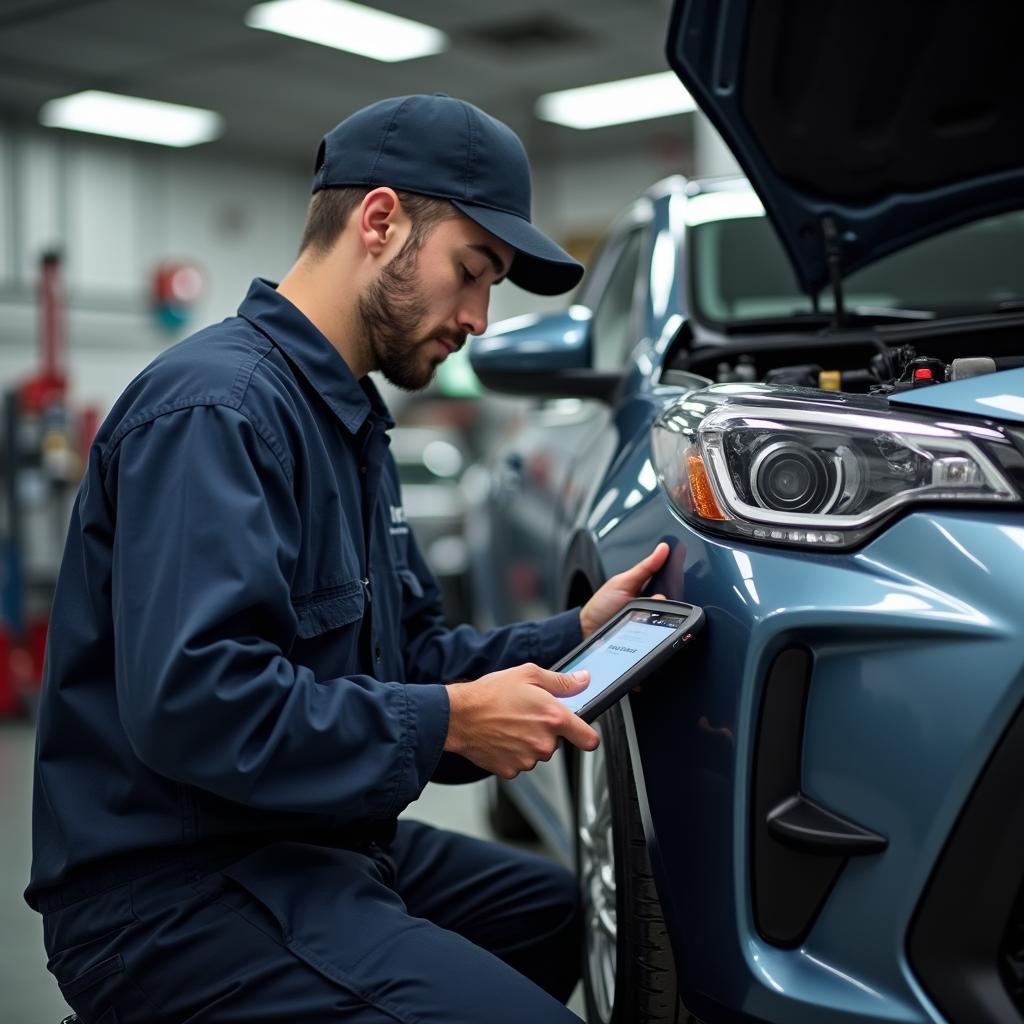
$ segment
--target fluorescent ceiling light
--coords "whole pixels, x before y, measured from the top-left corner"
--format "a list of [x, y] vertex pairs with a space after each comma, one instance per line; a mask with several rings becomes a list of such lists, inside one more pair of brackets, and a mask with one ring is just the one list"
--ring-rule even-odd
[[357, 54], [381, 61], [396, 62], [434, 54], [446, 49], [447, 38], [443, 32], [431, 26], [390, 14], [347, 0], [271, 0], [251, 7], [244, 18], [247, 25]]
[[208, 110], [93, 90], [89, 90], [46, 102], [40, 111], [39, 120], [43, 125], [99, 134], [176, 147], [186, 147], [209, 141], [220, 134], [223, 121], [219, 114]]
[[536, 105], [536, 115], [545, 120], [577, 129], [589, 129], [689, 112], [696, 109], [695, 102], [672, 71], [602, 83], [547, 94], [540, 97]]

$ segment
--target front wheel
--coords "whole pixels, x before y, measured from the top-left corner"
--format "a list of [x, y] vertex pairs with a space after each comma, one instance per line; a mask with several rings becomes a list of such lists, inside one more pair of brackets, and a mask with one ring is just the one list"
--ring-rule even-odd
[[582, 888], [585, 927], [584, 983], [588, 1020], [592, 1024], [683, 1024], [692, 1019], [679, 1002], [674, 960], [653, 877], [641, 819], [621, 709], [615, 704], [595, 724], [603, 740], [596, 751], [576, 757], [576, 828], [577, 862]]

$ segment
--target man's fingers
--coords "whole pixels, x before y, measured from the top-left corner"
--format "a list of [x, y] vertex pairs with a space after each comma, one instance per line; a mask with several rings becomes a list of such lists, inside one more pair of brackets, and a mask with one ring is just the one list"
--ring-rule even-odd
[[573, 714], [567, 717], [566, 723], [561, 732], [565, 739], [581, 750], [590, 751], [596, 749], [600, 742], [599, 734], [595, 730], [576, 715]]
[[622, 575], [626, 577], [640, 589], [662, 568], [669, 554], [669, 547], [667, 543], [661, 542], [655, 548], [652, 553], [629, 569], [625, 570]]
[[670, 551], [669, 546], [666, 542], [660, 542], [651, 553], [642, 563], [646, 565], [650, 575], [657, 573], [664, 565], [667, 560]]
[[586, 688], [590, 680], [590, 673], [586, 670], [578, 670], [572, 673], [561, 673], [543, 670], [537, 675], [536, 684], [557, 697], [565, 697], [574, 695]]

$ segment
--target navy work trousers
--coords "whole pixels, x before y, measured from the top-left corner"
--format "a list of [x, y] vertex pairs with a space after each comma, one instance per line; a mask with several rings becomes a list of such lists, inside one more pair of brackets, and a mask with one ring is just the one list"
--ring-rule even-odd
[[44, 913], [44, 934], [51, 967], [68, 1002], [87, 1024], [290, 1024], [416, 1022], [426, 1024], [568, 1024], [577, 1018], [562, 1005], [577, 981], [580, 944], [577, 885], [571, 873], [535, 855], [403, 820], [390, 846], [356, 851], [288, 842], [269, 845], [228, 863], [161, 870]]

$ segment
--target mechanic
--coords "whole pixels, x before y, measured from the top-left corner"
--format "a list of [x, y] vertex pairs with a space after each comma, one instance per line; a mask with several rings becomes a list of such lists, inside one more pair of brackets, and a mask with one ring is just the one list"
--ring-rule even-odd
[[443, 95], [386, 100], [354, 113], [326, 136], [319, 149], [312, 200], [298, 259], [279, 286], [255, 280], [237, 315], [167, 350], [128, 386], [96, 436], [73, 515], [53, 607], [37, 740], [32, 877], [25, 897], [42, 915], [50, 969], [84, 1024], [165, 1022], [551, 1022], [576, 1020], [563, 1005], [579, 975], [578, 895], [572, 875], [534, 855], [396, 819], [431, 779], [462, 781], [492, 772], [508, 779], [550, 757], [560, 739], [593, 750], [598, 734], [555, 700], [587, 682], [544, 669], [640, 593], [666, 560], [666, 545], [604, 585], [586, 605], [545, 620], [485, 632], [443, 624], [438, 586], [408, 529], [386, 431], [394, 424], [367, 374], [377, 369], [402, 389], [423, 388], [445, 356], [485, 329], [490, 287], [505, 277], [536, 293], [561, 293], [576, 284], [583, 269], [530, 223], [530, 172], [522, 144], [509, 128], [467, 103]]

